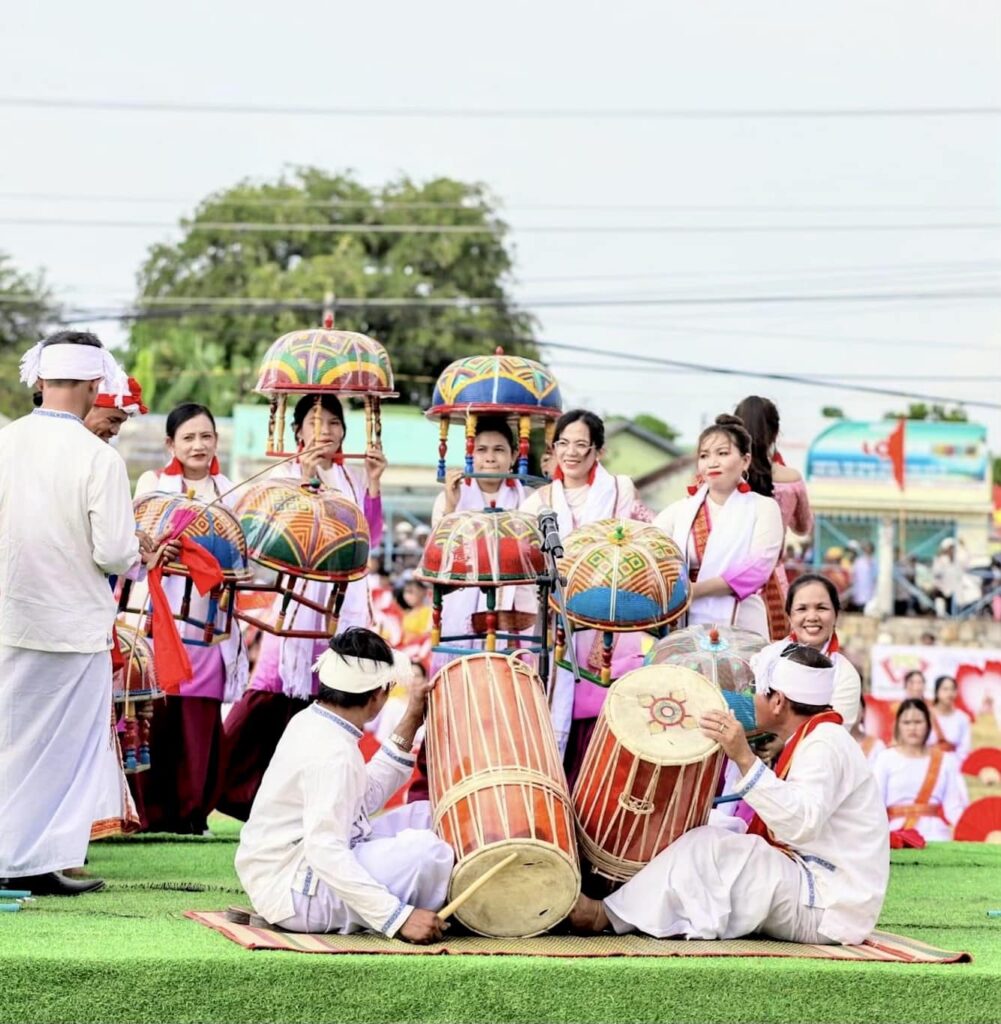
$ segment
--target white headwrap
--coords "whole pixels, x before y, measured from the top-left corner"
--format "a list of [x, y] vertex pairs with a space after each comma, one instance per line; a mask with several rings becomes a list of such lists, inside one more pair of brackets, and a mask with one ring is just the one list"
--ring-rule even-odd
[[796, 663], [785, 657], [781, 657], [782, 645], [774, 644], [764, 650], [752, 660], [757, 692], [764, 693], [774, 690], [797, 702], [815, 706], [830, 705], [833, 697], [835, 681], [835, 668], [816, 668]]
[[83, 381], [101, 379], [101, 392], [117, 396], [129, 395], [129, 379], [107, 349], [84, 344], [58, 343], [49, 345], [39, 342], [25, 353], [20, 362], [20, 380], [30, 387], [35, 387], [38, 380], [74, 380]]
[[321, 684], [330, 688], [349, 693], [361, 694], [384, 687], [392, 683], [409, 684], [413, 676], [413, 669], [409, 656], [399, 651], [393, 651], [393, 664], [388, 664], [381, 661], [345, 656], [327, 648], [313, 664], [313, 671], [317, 673]]

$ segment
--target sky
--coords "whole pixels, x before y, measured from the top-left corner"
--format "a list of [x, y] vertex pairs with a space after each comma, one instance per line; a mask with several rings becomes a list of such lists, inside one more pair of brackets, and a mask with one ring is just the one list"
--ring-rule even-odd
[[[782, 413], [784, 450], [795, 465], [824, 424], [820, 407], [833, 404], [856, 418], [878, 417], [908, 400], [833, 388], [832, 381], [1001, 405], [1001, 10], [995, 2], [663, 2], [508, 1], [497, 5], [429, 0], [422, 4], [295, 2], [260, 7], [223, 0], [155, 5], [57, 0], [8, 10], [0, 42], [0, 247], [23, 269], [43, 268], [60, 299], [87, 307], [127, 303], [135, 294], [135, 273], [151, 244], [179, 237], [172, 225], [207, 194], [245, 179], [270, 180], [298, 164], [352, 170], [371, 186], [405, 173], [418, 181], [443, 175], [485, 183], [501, 203], [515, 257], [514, 296], [538, 318], [540, 339], [595, 349], [598, 355], [543, 348], [568, 401], [608, 414], [655, 413], [693, 442], [701, 426], [751, 392], [774, 398]], [[313, 116], [44, 107], [36, 100], [338, 108], [351, 115]], [[643, 366], [635, 356], [679, 360], [740, 373], [728, 376]], [[992, 449], [1001, 452], [1001, 409], [969, 407], [970, 417], [988, 425]], [[751, 378], [751, 371], [831, 378], [823, 387]], [[114, 323], [89, 325], [113, 344], [125, 337]], [[68, 222], [110, 220], [154, 223], [123, 227]], [[374, 115], [403, 108], [425, 110], [429, 116]], [[547, 307], [554, 299], [591, 305]]]

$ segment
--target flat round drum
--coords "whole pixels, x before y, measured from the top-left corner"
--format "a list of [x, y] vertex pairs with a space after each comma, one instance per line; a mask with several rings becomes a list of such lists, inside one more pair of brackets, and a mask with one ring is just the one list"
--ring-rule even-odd
[[609, 692], [604, 709], [610, 731], [629, 752], [652, 764], [677, 765], [700, 761], [718, 748], [718, 744], [704, 736], [698, 726], [698, 718], [708, 710], [727, 712], [727, 706], [719, 690], [699, 673], [678, 665], [650, 665], [629, 672], [614, 683]]
[[549, 844], [522, 839], [504, 841], [477, 850], [457, 864], [451, 879], [449, 900], [456, 898], [492, 867], [515, 852], [519, 858], [502, 869], [455, 912], [456, 918], [473, 931], [488, 937], [529, 937], [541, 934], [553, 928], [569, 914], [580, 891], [580, 875], [577, 866], [557, 848]]

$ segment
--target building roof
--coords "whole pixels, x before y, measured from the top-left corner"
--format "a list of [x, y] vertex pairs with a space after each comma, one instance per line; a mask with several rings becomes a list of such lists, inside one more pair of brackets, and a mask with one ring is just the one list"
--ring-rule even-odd
[[606, 441], [622, 433], [628, 433], [645, 442], [660, 449], [669, 456], [677, 457], [684, 454], [684, 450], [673, 442], [629, 420], [612, 420], [606, 427]]

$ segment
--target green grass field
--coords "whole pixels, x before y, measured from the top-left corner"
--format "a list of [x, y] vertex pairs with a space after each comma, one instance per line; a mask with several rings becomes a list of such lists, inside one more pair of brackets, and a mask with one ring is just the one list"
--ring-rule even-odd
[[217, 909], [245, 901], [232, 868], [236, 834], [233, 822], [216, 821], [216, 838], [163, 841], [148, 837], [92, 845], [89, 870], [110, 882], [105, 893], [72, 899], [48, 898], [19, 913], [0, 915], [0, 1022], [201, 1022], [398, 1021], [402, 1022], [797, 1021], [998, 1021], [1001, 1017], [1001, 918], [987, 918], [987, 909], [1001, 909], [1001, 847], [962, 844], [894, 854], [891, 886], [880, 926], [944, 948], [972, 951], [975, 963], [935, 966], [763, 959], [659, 958], [565, 960], [515, 957], [455, 957], [331, 956], [247, 951], [182, 916], [185, 909]]

